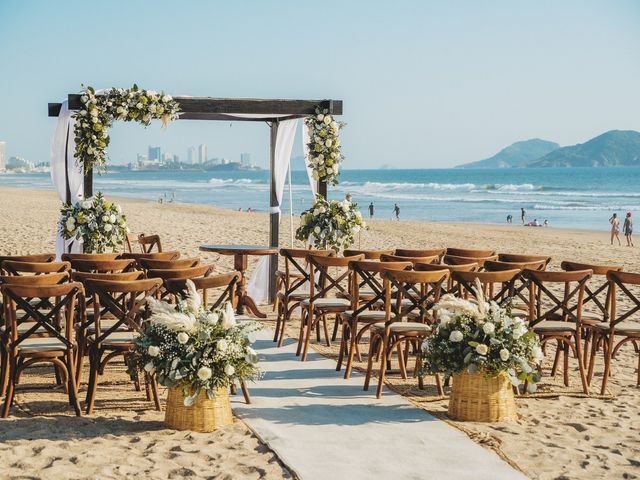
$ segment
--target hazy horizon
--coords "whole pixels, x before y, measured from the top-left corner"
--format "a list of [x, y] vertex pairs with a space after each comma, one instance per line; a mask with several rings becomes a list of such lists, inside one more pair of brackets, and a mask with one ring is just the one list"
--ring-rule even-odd
[[[46, 117], [47, 102], [60, 101], [84, 84], [100, 88], [138, 86], [178, 95], [274, 98], [331, 98], [344, 100], [344, 169], [376, 169], [387, 163], [396, 168], [446, 168], [489, 157], [516, 141], [539, 138], [565, 146], [580, 143], [609, 130], [640, 130], [640, 55], [640, 4], [632, 1], [598, 2], [569, 1], [526, 4], [501, 1], [480, 4], [476, 2], [323, 2], [321, 6], [290, 1], [231, 4], [195, 1], [174, 6], [168, 2], [114, 2], [98, 6], [77, 1], [56, 2], [4, 0], [0, 5], [0, 141], [7, 141], [7, 157], [17, 155], [36, 161], [48, 161], [55, 119]], [[207, 143], [209, 155], [237, 159], [242, 151], [250, 153], [253, 161], [265, 168], [268, 157], [268, 129], [262, 123], [176, 121], [164, 132], [156, 122], [148, 130], [137, 124], [115, 123], [109, 153], [114, 163], [132, 161], [150, 145], [159, 145], [186, 160], [187, 146]], [[292, 155], [301, 155], [300, 138]]]

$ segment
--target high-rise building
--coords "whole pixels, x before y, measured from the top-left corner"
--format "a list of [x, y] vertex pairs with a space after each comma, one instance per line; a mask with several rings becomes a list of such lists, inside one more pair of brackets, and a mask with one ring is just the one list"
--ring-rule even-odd
[[205, 144], [201, 144], [200, 146], [199, 144], [198, 155], [198, 162], [201, 164], [206, 163], [207, 159], [207, 147]]
[[0, 141], [0, 171], [5, 169], [6, 167], [5, 152], [6, 144], [4, 141]]
[[149, 146], [148, 149], [148, 160], [152, 161], [155, 160], [159, 161], [163, 158], [162, 157], [161, 147], [155, 147]]
[[176, 163], [176, 164], [180, 162], [180, 157], [177, 155], [173, 155], [173, 157], [172, 158], [174, 163]]
[[250, 153], [241, 153], [240, 160], [241, 165], [244, 165], [249, 166], [251, 163], [251, 158]]
[[196, 151], [195, 147], [191, 146], [190, 146], [187, 151], [187, 159], [188, 163], [192, 164], [196, 163]]

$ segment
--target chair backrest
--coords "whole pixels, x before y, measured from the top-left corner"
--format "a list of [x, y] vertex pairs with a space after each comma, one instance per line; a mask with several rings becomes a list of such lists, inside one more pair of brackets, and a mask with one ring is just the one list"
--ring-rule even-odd
[[[3, 306], [5, 314], [5, 324], [7, 328], [11, 347], [19, 346], [23, 341], [36, 335], [41, 336], [46, 335], [60, 340], [67, 348], [71, 348], [74, 342], [74, 317], [76, 309], [76, 301], [84, 312], [84, 292], [82, 284], [75, 282], [50, 285], [33, 285], [1, 284], [0, 288], [3, 298]], [[27, 319], [33, 324], [30, 328], [19, 330], [17, 326]], [[64, 329], [60, 329], [58, 324], [60, 318], [65, 318]], [[19, 317], [18, 310], [24, 311], [24, 315]], [[40, 302], [33, 302], [32, 299], [40, 299]]]
[[[285, 275], [283, 277], [284, 291], [285, 298], [308, 285], [309, 279], [309, 270], [307, 256], [311, 253], [317, 256], [326, 256], [328, 257], [335, 256], [335, 251], [330, 249], [322, 250], [296, 249], [280, 248], [280, 254], [284, 260]], [[292, 278], [292, 275], [297, 276]]]
[[[592, 270], [580, 270], [569, 272], [556, 272], [525, 269], [522, 273], [529, 281], [529, 322], [532, 327], [545, 320], [559, 320], [576, 322], [576, 328], [580, 328], [585, 287], [592, 274]], [[555, 287], [562, 287], [563, 293], [559, 295], [549, 288]]]
[[[228, 272], [230, 273], [218, 274], [209, 276], [189, 279], [194, 283], [197, 290], [202, 292], [203, 305], [211, 310], [221, 307], [226, 302], [234, 303], [236, 286], [241, 277], [240, 272]], [[172, 294], [184, 297], [187, 291], [186, 283], [187, 279], [168, 279], [164, 281], [165, 289]], [[222, 290], [215, 299], [211, 300], [210, 290]]]
[[365, 250], [349, 249], [345, 249], [342, 256], [348, 257], [363, 254], [366, 260], [379, 260], [381, 255], [386, 254], [390, 255], [395, 253], [393, 249], [383, 250]]
[[64, 253], [61, 258], [64, 261], [87, 260], [98, 260], [102, 261], [107, 260], [115, 260], [121, 254], [117, 253], [98, 253], [94, 254], [80, 253]]
[[126, 239], [125, 243], [126, 249], [127, 252], [131, 253], [134, 251], [132, 246], [139, 242], [138, 241], [138, 235], [133, 234], [131, 233], [127, 233], [126, 235]]
[[[133, 331], [140, 331], [143, 326], [143, 322], [146, 317], [146, 298], [155, 295], [162, 285], [162, 279], [153, 278], [130, 281], [117, 281], [98, 279], [87, 279], [84, 283], [87, 294], [92, 296], [94, 306], [95, 342], [99, 344], [111, 334], [124, 327]], [[101, 318], [108, 315], [115, 317], [115, 321], [107, 328], [102, 329]]]
[[340, 294], [346, 298], [351, 299], [351, 295], [349, 291], [349, 285], [347, 281], [350, 274], [349, 263], [353, 261], [359, 261], [364, 260], [364, 255], [359, 255], [348, 257], [338, 257], [323, 255], [325, 254], [318, 255], [313, 252], [307, 254], [306, 259], [309, 265], [309, 272], [308, 279], [314, 279], [314, 281], [309, 281], [309, 292], [311, 308], [315, 300], [326, 297], [331, 293]]
[[10, 284], [28, 286], [33, 286], [54, 285], [69, 282], [69, 272], [60, 272], [58, 273], [52, 273], [44, 275], [30, 275], [26, 276], [20, 275], [4, 275], [0, 276], [0, 284]]
[[484, 262], [484, 269], [487, 271], [500, 271], [516, 269], [524, 270], [525, 269], [540, 270], [545, 271], [547, 264], [546, 260], [541, 260], [525, 262], [510, 262], [495, 260], [488, 260]]
[[406, 256], [390, 255], [384, 254], [379, 258], [383, 262], [410, 262], [414, 265], [418, 263], [426, 264], [439, 262], [440, 258], [438, 255], [434, 255], [421, 257]]
[[3, 262], [9, 260], [9, 261], [28, 262], [44, 263], [45, 262], [53, 262], [56, 258], [56, 253], [45, 253], [41, 254], [14, 255], [8, 255], [0, 256], [0, 267]]
[[215, 266], [211, 263], [206, 265], [199, 265], [194, 267], [177, 269], [153, 269], [147, 270], [147, 278], [159, 278], [163, 280], [172, 279], [191, 279], [210, 275], [215, 270]]
[[524, 263], [529, 263], [533, 262], [544, 261], [545, 265], [545, 269], [552, 259], [552, 257], [543, 255], [514, 254], [506, 253], [498, 253], [498, 260], [503, 262]]
[[142, 258], [137, 261], [141, 267], [146, 270], [154, 269], [165, 270], [178, 269], [191, 268], [200, 265], [201, 259], [199, 258], [188, 258], [172, 260], [163, 260]]
[[591, 279], [585, 286], [585, 297], [583, 302], [583, 306], [588, 306], [593, 309], [594, 308], [602, 315], [603, 321], [608, 321], [610, 312], [610, 301], [611, 301], [609, 284], [610, 284], [607, 274], [612, 271], [621, 272], [625, 268], [621, 265], [588, 264], [569, 261], [562, 261], [561, 268], [566, 271], [590, 270], [594, 273]]
[[[631, 318], [640, 311], [640, 273], [634, 273], [612, 270], [607, 273], [607, 277], [609, 281], [610, 314], [609, 325], [612, 332], [617, 325]], [[628, 303], [621, 312], [618, 308], [618, 297], [621, 297], [624, 303]]]
[[446, 282], [450, 272], [445, 269], [433, 271], [418, 271], [392, 270], [384, 269], [381, 275], [384, 281], [386, 324], [401, 321], [412, 313], [412, 320], [424, 323], [432, 323], [434, 319], [431, 313], [432, 306], [438, 302], [441, 294], [442, 284]]
[[483, 268], [486, 261], [492, 261], [497, 259], [497, 255], [495, 255], [484, 257], [472, 257], [458, 256], [446, 254], [442, 259], [443, 263], [451, 264], [456, 265], [462, 265], [472, 263], [478, 263], [479, 268]]
[[453, 248], [446, 248], [446, 255], [458, 257], [475, 258], [481, 258], [490, 257], [495, 255], [495, 251], [490, 249], [475, 249]]
[[476, 281], [479, 281], [486, 301], [494, 301], [498, 303], [502, 303], [511, 299], [514, 294], [514, 285], [516, 280], [521, 273], [521, 269], [513, 269], [494, 272], [465, 271], [458, 271], [452, 273], [453, 280], [458, 289], [458, 295], [465, 298], [475, 295], [473, 289], [476, 285]]
[[157, 252], [163, 252], [161, 244], [160, 236], [155, 234], [153, 235], [146, 235], [142, 233], [138, 235], [137, 241], [140, 245], [142, 253], [151, 253], [155, 250]]
[[67, 262], [26, 262], [5, 260], [7, 261], [2, 262], [2, 271], [6, 272], [9, 275], [39, 275], [56, 273], [67, 272], [71, 271], [71, 265]]
[[106, 273], [84, 272], [73, 272], [71, 275], [73, 281], [77, 281], [83, 283], [88, 279], [98, 279], [114, 281], [130, 281], [144, 279], [145, 277], [144, 272], [137, 270], [132, 271], [115, 273]]
[[132, 259], [137, 261], [142, 259], [163, 260], [174, 260], [180, 258], [180, 252], [176, 251], [164, 251], [162, 252], [140, 253], [135, 252], [133, 253], [128, 253], [126, 252], [119, 255], [118, 258], [127, 259]]
[[71, 262], [72, 268], [76, 271], [98, 273], [117, 273], [130, 271], [136, 268], [135, 260], [119, 259], [117, 260], [72, 260]]
[[454, 287], [453, 278], [451, 274], [456, 271], [470, 272], [471, 271], [476, 271], [480, 268], [476, 262], [458, 265], [445, 264], [445, 263], [428, 264], [418, 263], [414, 264], [414, 270], [419, 271], [439, 271], [445, 269], [451, 273], [446, 280], [446, 285], [443, 285], [441, 295], [447, 293], [454, 293]]
[[426, 257], [437, 256], [442, 259], [446, 251], [446, 248], [415, 249], [408, 249], [400, 248], [395, 250], [395, 255], [401, 257]]
[[[351, 293], [352, 309], [356, 315], [376, 305], [385, 301], [384, 281], [381, 275], [382, 271], [387, 270], [410, 270], [413, 265], [411, 262], [380, 262], [371, 260], [351, 261], [348, 266], [351, 271]], [[361, 289], [367, 289], [371, 294], [364, 300], [361, 299], [360, 293]]]

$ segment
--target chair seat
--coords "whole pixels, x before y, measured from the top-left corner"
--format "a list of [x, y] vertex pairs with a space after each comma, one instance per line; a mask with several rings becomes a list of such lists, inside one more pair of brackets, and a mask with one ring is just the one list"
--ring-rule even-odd
[[[409, 299], [405, 298], [401, 300], [401, 305], [404, 306], [412, 306], [413, 302]], [[379, 300], [375, 302], [375, 305], [380, 306], [384, 306], [385, 302], [384, 300]], [[392, 302], [393, 307], [394, 305], [395, 307], [397, 300], [392, 298], [391, 302]]]
[[[421, 333], [430, 333], [432, 329], [429, 325], [417, 322], [396, 322], [391, 324], [390, 325], [390, 330], [395, 333], [408, 333], [412, 332]], [[375, 324], [371, 327], [376, 330], [385, 330], [385, 322], [380, 322]]]
[[545, 320], [535, 325], [532, 329], [537, 333], [571, 333], [576, 331], [576, 327], [575, 323], [571, 322], [560, 321], [554, 320]]
[[[376, 296], [376, 294], [372, 289], [368, 288], [361, 288], [363, 289], [359, 289], [358, 293], [360, 298], [363, 299], [367, 299], [372, 298]], [[336, 295], [340, 298], [348, 298], [348, 294], [342, 293], [344, 292], [340, 292]]]
[[102, 342], [103, 345], [111, 345], [120, 346], [125, 345], [132, 344], [134, 339], [138, 336], [138, 332], [128, 331], [116, 331], [107, 336]]
[[[315, 308], [323, 309], [336, 308], [348, 308], [351, 306], [351, 302], [349, 300], [341, 298], [320, 298], [313, 301]], [[310, 299], [306, 297], [301, 303], [302, 306], [307, 307], [310, 305]]]
[[[615, 326], [615, 333], [623, 335], [628, 334], [640, 334], [640, 323], [635, 322], [631, 321], [623, 321]], [[595, 327], [600, 330], [608, 331], [610, 328], [610, 324], [607, 322], [601, 322], [595, 325]]]
[[[100, 323], [102, 333], [106, 331], [118, 322], [114, 319], [112, 320], [110, 319], [106, 320], [102, 319]], [[92, 323], [87, 326], [87, 331], [91, 334], [95, 332], [95, 323]], [[127, 326], [123, 324], [117, 329], [120, 330], [127, 330]]]
[[602, 322], [603, 318], [603, 314], [600, 314], [592, 312], [587, 312], [583, 311], [582, 314], [581, 319], [582, 323], [591, 326]]
[[[363, 321], [378, 322], [386, 320], [386, 314], [384, 311], [370, 310], [366, 310], [359, 313], [358, 316], [358, 321]], [[348, 310], [340, 314], [344, 317], [350, 318], [353, 317], [354, 311], [352, 310]], [[395, 318], [395, 314], [391, 313], [391, 318]]]
[[[306, 299], [310, 298], [309, 297], [309, 293], [307, 292], [302, 292], [296, 293], [294, 292], [288, 296], [289, 301], [298, 301]], [[279, 295], [283, 298], [284, 298], [284, 294]]]
[[60, 340], [56, 338], [48, 338], [27, 338], [18, 345], [19, 352], [23, 353], [27, 353], [59, 351], [64, 352], [67, 348], [65, 344]]
[[[27, 331], [34, 326], [34, 322], [24, 322], [18, 325], [18, 330], [19, 334]], [[46, 328], [41, 325], [40, 324], [36, 330], [35, 330], [34, 334], [41, 334], [49, 332]], [[3, 333], [6, 329], [7, 328], [3, 325], [4, 326], [0, 326], [0, 333]]]

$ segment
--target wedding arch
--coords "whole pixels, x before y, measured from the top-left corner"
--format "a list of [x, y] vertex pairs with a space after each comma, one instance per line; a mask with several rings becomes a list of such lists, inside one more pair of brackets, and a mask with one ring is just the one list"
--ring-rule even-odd
[[[178, 105], [174, 120], [245, 121], [266, 122], [270, 129], [270, 212], [269, 246], [279, 247], [279, 224], [285, 180], [289, 165], [294, 137], [299, 119], [315, 117], [317, 122], [321, 122], [323, 116], [342, 115], [344, 103], [340, 100], [307, 100], [199, 97], [178, 96], [169, 98]], [[52, 146], [51, 168], [53, 181], [61, 200], [68, 203], [93, 195], [93, 168], [84, 169], [76, 160], [75, 114], [83, 109], [87, 100], [82, 94], [69, 94], [65, 102], [48, 104], [48, 117], [59, 117]], [[313, 122], [304, 122], [306, 128], [303, 132], [305, 156], [315, 160], [315, 164], [307, 164], [307, 169], [314, 193], [322, 194], [326, 199], [327, 191], [327, 180], [331, 181], [338, 174], [317, 176], [318, 165], [323, 161], [324, 149], [309, 153], [310, 139], [313, 135]], [[272, 255], [269, 264], [269, 298], [273, 298], [275, 291], [275, 274], [278, 260], [277, 255]], [[151, 116], [147, 119], [141, 119], [141, 123], [148, 124], [150, 120], [160, 116]], [[116, 111], [111, 120], [120, 120]], [[327, 149], [336, 148], [329, 140]], [[96, 91], [95, 96], [103, 95], [105, 91]]]

